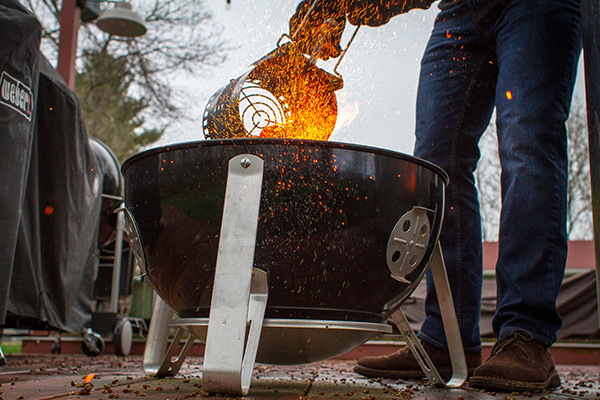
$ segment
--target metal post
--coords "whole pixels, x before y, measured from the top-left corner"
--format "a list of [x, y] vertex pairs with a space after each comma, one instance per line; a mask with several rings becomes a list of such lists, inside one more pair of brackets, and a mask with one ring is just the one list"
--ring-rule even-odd
[[[262, 288], [255, 293], [258, 297], [252, 297], [253, 268], [263, 175], [263, 160], [255, 155], [243, 154], [230, 159], [219, 243], [203, 366], [203, 390], [213, 393], [227, 393], [231, 395], [245, 396], [248, 390], [266, 305], [266, 292], [268, 288], [266, 273], [258, 272], [259, 281], [255, 281], [255, 289]], [[247, 336], [248, 320], [254, 320], [255, 328], [251, 328], [252, 338]], [[248, 365], [251, 370], [244, 372], [243, 365]]]
[[81, 10], [77, 5], [77, 0], [64, 0], [62, 6], [60, 17], [60, 26], [59, 49], [57, 70], [68, 86], [74, 91], [75, 86], [75, 65], [78, 33]]
[[194, 335], [189, 335], [185, 344], [178, 357], [173, 361], [178, 345], [182, 342], [184, 331], [180, 328], [178, 329], [171, 345], [169, 345], [170, 322], [175, 313], [159, 296], [155, 296], [154, 306], [143, 358], [143, 369], [147, 375], [159, 378], [176, 375], [181, 367], [185, 359], [191, 350], [195, 339]]
[[[600, 32], [600, 3], [596, 0], [582, 0], [582, 24], [586, 94], [586, 104], [588, 128], [590, 174], [592, 197], [592, 204], [595, 248], [597, 295], [597, 304], [600, 305], [600, 40], [598, 36]], [[599, 305], [598, 310], [600, 321], [600, 307]]]
[[109, 311], [113, 313], [118, 314], [119, 309], [118, 308], [119, 302], [120, 286], [122, 259], [124, 228], [125, 225], [123, 212], [119, 212], [117, 215], [115, 242], [112, 277], [111, 292], [109, 307]]
[[452, 376], [447, 383], [442, 378], [412, 329], [401, 309], [392, 314], [392, 319], [401, 333], [408, 347], [427, 378], [436, 387], [456, 388], [461, 387], [466, 381], [468, 377], [468, 368], [453, 301], [440, 243], [437, 242], [429, 264], [432, 273], [445, 333], [452, 366]]

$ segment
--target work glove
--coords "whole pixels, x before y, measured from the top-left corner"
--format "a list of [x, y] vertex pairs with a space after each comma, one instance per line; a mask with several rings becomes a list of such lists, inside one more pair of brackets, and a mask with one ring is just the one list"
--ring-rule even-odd
[[435, 0], [348, 0], [349, 3], [347, 7], [348, 19], [349, 23], [356, 26], [363, 25], [374, 27], [380, 26], [386, 24], [392, 17], [409, 11], [416, 8], [424, 9], [428, 9]]
[[290, 34], [293, 41], [301, 52], [314, 58], [318, 57], [324, 60], [339, 57], [342, 50], [340, 44], [342, 34], [345, 26], [346, 16], [346, 2], [343, 0], [318, 0], [315, 6], [302, 26], [300, 26], [313, 1], [314, 0], [303, 0], [298, 5], [295, 13], [291, 18], [289, 22], [290, 28]]

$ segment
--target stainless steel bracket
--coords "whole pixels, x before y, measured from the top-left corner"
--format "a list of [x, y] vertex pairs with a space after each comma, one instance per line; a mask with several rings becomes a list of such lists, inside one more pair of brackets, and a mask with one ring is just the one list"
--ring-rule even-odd
[[[115, 247], [112, 276], [111, 293], [109, 307], [109, 311], [116, 314], [118, 313], [121, 271], [122, 258], [121, 256], [123, 248], [123, 239], [125, 228], [125, 218], [123, 212], [118, 212], [117, 215], [115, 242]], [[120, 210], [123, 209], [123, 204], [121, 204]]]
[[441, 246], [438, 241], [429, 265], [431, 269], [441, 313], [452, 366], [452, 376], [448, 383], [444, 381], [419, 341], [414, 331], [410, 326], [403, 312], [399, 310], [391, 316], [425, 375], [435, 387], [458, 388], [464, 384], [468, 376], [468, 369], [451, 293], [442, 253]]
[[[230, 160], [213, 289], [210, 311], [203, 368], [203, 389], [210, 393], [227, 393], [231, 395], [244, 395], [248, 392], [266, 306], [268, 286], [266, 272], [253, 270], [254, 255], [263, 176], [263, 160], [256, 156], [248, 154], [235, 156]], [[247, 336], [248, 323], [250, 328]]]
[[170, 327], [170, 323], [174, 315], [173, 311], [158, 295], [155, 298], [152, 316], [149, 328], [143, 359], [143, 369], [147, 375], [159, 378], [176, 375], [191, 349], [195, 339], [193, 335], [189, 336], [183, 348], [175, 360], [173, 358], [184, 334], [184, 330], [179, 328], [170, 346], [168, 346]]
[[[190, 333], [179, 355], [174, 354], [181, 343], [186, 331], [185, 327], [178, 327], [170, 346], [168, 345], [170, 329], [174, 312], [160, 297], [156, 296], [143, 359], [143, 369], [148, 376], [160, 378], [177, 375], [185, 359], [191, 350], [196, 337]], [[251, 376], [256, 356], [266, 308], [268, 287], [267, 275], [263, 270], [255, 269], [252, 278], [248, 317], [250, 324], [247, 345], [240, 376], [242, 389], [247, 392], [250, 386]], [[173, 359], [174, 355], [178, 358]]]
[[0, 346], [0, 366], [4, 365], [8, 362], [7, 361], [2, 351], [2, 349]]
[[415, 332], [411, 327], [403, 311], [400, 309], [392, 314], [392, 319], [400, 332], [406, 344], [410, 349], [415, 358], [428, 380], [435, 386], [444, 386], [444, 381], [421, 344], [418, 339]]
[[[255, 155], [243, 154], [230, 159], [224, 206], [206, 344], [203, 371], [203, 389], [209, 392], [243, 395], [248, 392], [262, 328], [268, 295], [268, 281], [266, 272], [258, 269], [253, 270], [254, 253], [263, 174], [264, 161]], [[168, 343], [171, 321], [175, 312], [157, 295], [155, 302], [143, 359], [143, 366], [145, 373], [156, 378], [176, 375], [192, 347], [195, 337], [190, 335], [177, 358], [173, 360], [175, 352], [182, 340], [185, 330], [179, 327], [170, 347]]]
[[248, 314], [249, 331], [240, 375], [242, 392], [244, 395], [248, 393], [249, 389], [254, 365], [258, 351], [258, 347], [264, 321], [264, 317], [268, 296], [268, 277], [266, 272], [256, 268], [253, 271], [249, 303]]

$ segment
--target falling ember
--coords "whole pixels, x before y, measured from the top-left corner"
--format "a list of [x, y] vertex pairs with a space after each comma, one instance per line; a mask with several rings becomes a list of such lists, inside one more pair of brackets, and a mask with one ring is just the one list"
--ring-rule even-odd
[[332, 133], [337, 121], [337, 100], [334, 92], [342, 88], [343, 83], [340, 77], [331, 74], [315, 66], [290, 43], [282, 45], [255, 63], [251, 71], [233, 80], [226, 86], [213, 95], [206, 107], [203, 120], [203, 129], [206, 139], [216, 139], [240, 137], [257, 138], [277, 138], [327, 140]]
[[84, 379], [84, 383], [86, 384], [90, 382], [94, 377], [94, 374], [91, 374], [87, 375]]
[[46, 206], [44, 210], [44, 214], [48, 216], [52, 214], [54, 209], [53, 208], [53, 207], [49, 205], [50, 206]]
[[512, 95], [511, 91], [507, 91], [506, 94], [507, 99], [510, 100], [512, 99]]

